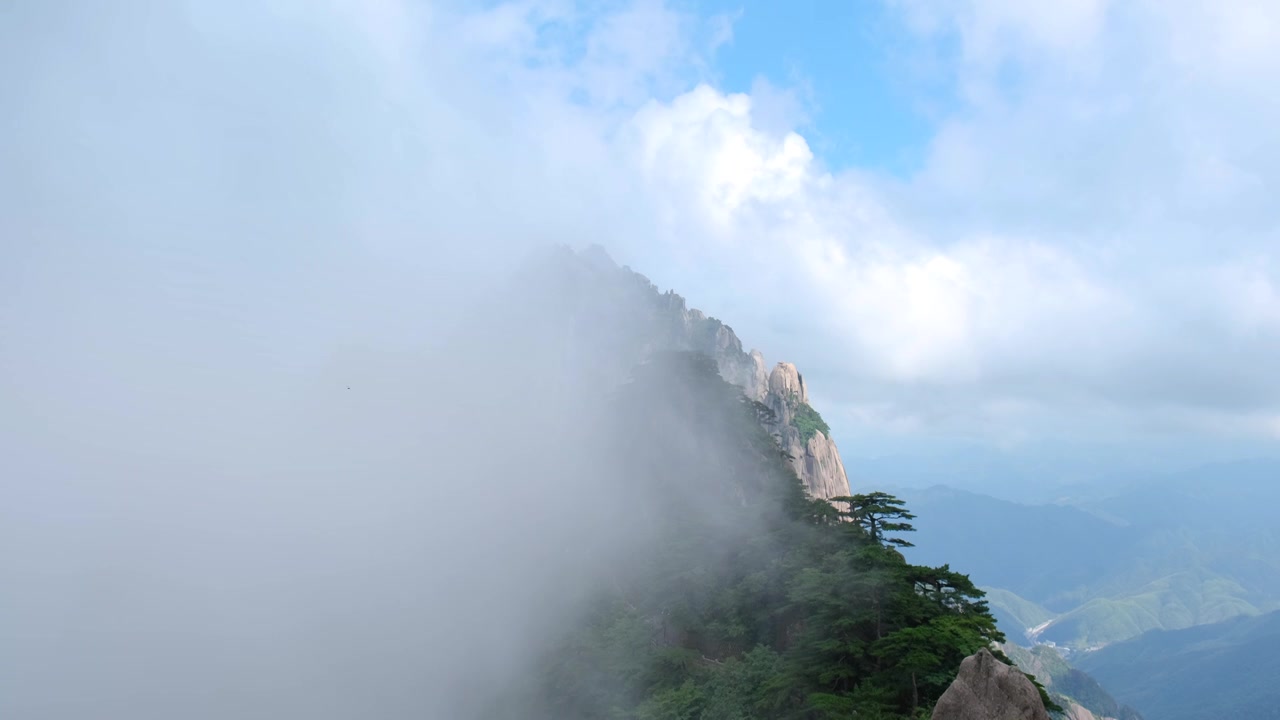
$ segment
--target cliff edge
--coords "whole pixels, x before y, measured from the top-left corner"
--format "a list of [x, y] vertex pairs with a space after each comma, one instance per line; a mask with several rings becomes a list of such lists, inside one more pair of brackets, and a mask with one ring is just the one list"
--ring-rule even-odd
[[580, 332], [587, 333], [610, 350], [613, 367], [620, 369], [656, 352], [674, 350], [700, 352], [713, 358], [723, 379], [741, 388], [745, 396], [768, 407], [774, 416], [764, 421], [765, 427], [776, 439], [811, 496], [823, 499], [851, 494], [846, 471], [826, 423], [809, 403], [808, 387], [795, 365], [782, 361], [768, 371], [764, 356], [757, 350], [746, 351], [731, 327], [695, 308], [689, 308], [685, 299], [672, 291], [660, 292], [649, 279], [625, 266], [619, 267], [600, 246], [591, 246], [578, 253], [564, 246], [553, 251], [545, 267], [568, 293], [560, 306], [577, 316]]

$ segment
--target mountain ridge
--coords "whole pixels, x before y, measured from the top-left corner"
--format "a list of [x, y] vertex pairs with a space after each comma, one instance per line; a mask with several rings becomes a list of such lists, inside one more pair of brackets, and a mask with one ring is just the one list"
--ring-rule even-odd
[[712, 357], [723, 379], [740, 389], [746, 397], [768, 409], [760, 415], [763, 426], [774, 436], [810, 495], [824, 500], [851, 494], [847, 471], [829, 429], [809, 400], [808, 385], [796, 365], [781, 360], [768, 370], [764, 355], [757, 349], [746, 350], [732, 327], [698, 309], [689, 307], [685, 298], [672, 290], [662, 291], [647, 277], [625, 265], [618, 265], [601, 245], [592, 245], [578, 251], [561, 245], [544, 259], [555, 273], [568, 276], [575, 291], [585, 291], [587, 303], [579, 299], [579, 308], [589, 313], [621, 313], [627, 320], [626, 324], [613, 317], [613, 330], [623, 327], [641, 328], [636, 338], [618, 340], [628, 350], [620, 349], [620, 367], [659, 351], [677, 350], [699, 352]]
[[[560, 357], [580, 360], [579, 385], [603, 388], [607, 408], [599, 425], [615, 470], [617, 522], [636, 527], [634, 561], [602, 567], [604, 581], [586, 604], [582, 621], [548, 647], [531, 682], [498, 704], [513, 713], [533, 702], [555, 717], [626, 717], [641, 720], [766, 717], [923, 717], [948, 688], [964, 658], [1002, 639], [980, 591], [966, 575], [949, 568], [909, 564], [897, 547], [911, 544], [889, 535], [914, 529], [887, 519], [914, 517], [893, 497], [877, 492], [824, 503], [849, 493], [846, 474], [825, 422], [809, 402], [809, 384], [794, 364], [779, 361], [768, 374], [760, 351], [746, 352], [731, 327], [700, 312], [673, 291], [659, 292], [650, 281], [595, 249], [582, 253], [561, 250], [549, 255], [553, 321]], [[1054, 707], [1042, 690], [1018, 673], [990, 666], [1022, 684], [1028, 705]], [[1008, 706], [1009, 697], [992, 696], [982, 707]]]
[[1006, 634], [1026, 644], [1046, 641], [1066, 650], [1086, 650], [1137, 636], [1153, 629], [1174, 629], [1273, 611], [1280, 595], [1280, 571], [1274, 558], [1275, 538], [1267, 524], [1274, 491], [1256, 487], [1250, 494], [1226, 479], [1216, 485], [1201, 480], [1193, 487], [1152, 487], [1146, 496], [1126, 490], [1113, 498], [1082, 503], [1026, 504], [939, 485], [925, 489], [898, 488], [895, 492], [912, 506], [922, 522], [911, 554], [924, 562], [962, 562], [985, 590]]
[[1081, 656], [1079, 665], [1106, 685], [1119, 700], [1142, 709], [1152, 720], [1197, 720], [1210, 717], [1280, 718], [1280, 691], [1274, 680], [1280, 673], [1280, 662], [1274, 648], [1280, 640], [1280, 611], [1255, 616], [1239, 617], [1218, 623], [1175, 630], [1156, 630]]

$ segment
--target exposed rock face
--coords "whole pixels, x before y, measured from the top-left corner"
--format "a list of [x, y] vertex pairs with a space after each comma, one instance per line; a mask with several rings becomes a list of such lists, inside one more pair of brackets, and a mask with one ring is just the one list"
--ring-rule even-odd
[[768, 391], [770, 395], [783, 398], [795, 398], [802, 403], [808, 403], [809, 399], [807, 390], [803, 378], [793, 363], [779, 362], [768, 378]]
[[742, 385], [746, 394], [754, 400], [762, 401], [766, 392], [768, 375], [763, 355], [757, 350], [752, 349], [750, 356], [753, 364], [750, 377]]
[[782, 448], [791, 458], [792, 465], [812, 496], [827, 499], [851, 494], [845, 469], [834, 442], [821, 430], [806, 438], [796, 423], [798, 411], [809, 403], [808, 390], [803, 378], [794, 365], [786, 362], [779, 362], [768, 376], [766, 393], [762, 401], [774, 412], [777, 421], [768, 428], [777, 437]]
[[769, 373], [763, 355], [754, 349], [747, 353], [732, 328], [696, 309], [688, 308], [685, 299], [672, 291], [660, 292], [647, 278], [625, 267], [618, 267], [601, 247], [594, 246], [577, 253], [564, 248], [554, 257], [553, 268], [574, 296], [565, 303], [566, 310], [582, 317], [582, 331], [610, 350], [615, 368], [628, 367], [636, 359], [658, 350], [681, 350], [701, 352], [715, 359], [722, 378], [741, 388], [746, 396], [767, 405], [776, 415], [776, 421], [767, 425], [791, 460], [794, 469], [812, 496], [823, 499], [850, 494], [848, 479], [837, 448], [826, 432], [804, 432], [796, 426], [797, 411], [817, 417], [809, 406], [808, 390], [800, 373], [792, 363], [780, 363]]
[[932, 720], [1051, 720], [1034, 684], [1019, 670], [998, 660], [988, 650], [984, 649], [963, 660], [957, 677], [938, 701], [932, 715]]
[[836, 445], [827, 433], [818, 431], [807, 437], [796, 424], [797, 413], [809, 403], [808, 389], [801, 374], [793, 363], [780, 362], [766, 376], [764, 356], [758, 351], [744, 352], [741, 342], [731, 328], [695, 309], [687, 309], [681, 296], [669, 292], [663, 295], [666, 311], [672, 313], [675, 331], [670, 338], [675, 347], [703, 352], [714, 358], [724, 379], [742, 388], [745, 395], [766, 405], [774, 412], [777, 420], [766, 428], [778, 438], [780, 446], [791, 458], [792, 466], [813, 497], [827, 499], [851, 494], [848, 478]]
[[803, 459], [803, 468], [799, 473], [813, 496], [825, 499], [850, 495], [851, 491], [846, 472], [834, 441], [819, 432], [806, 444]]

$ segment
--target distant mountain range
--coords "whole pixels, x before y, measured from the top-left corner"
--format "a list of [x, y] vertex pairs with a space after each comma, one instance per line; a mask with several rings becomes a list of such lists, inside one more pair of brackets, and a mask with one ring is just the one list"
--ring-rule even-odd
[[1051, 698], [1064, 709], [1063, 715], [1069, 720], [1146, 720], [1135, 709], [1116, 700], [1094, 677], [1068, 664], [1066, 660], [1051, 647], [1040, 645], [1030, 649], [1020, 647], [1013, 644], [1004, 644], [1001, 649], [1025, 672], [1034, 675], [1045, 687]]
[[[700, 312], [594, 249], [579, 253], [563, 250], [537, 257], [490, 320], [466, 331], [451, 357], [494, 358], [469, 372], [492, 377], [486, 391], [532, 398], [534, 407], [569, 408], [559, 423], [543, 422], [508, 434], [543, 449], [537, 457], [565, 457], [566, 481], [544, 483], [541, 493], [573, 479], [587, 479], [592, 496], [564, 513], [589, 518], [594, 531], [567, 536], [569, 547], [616, 549], [566, 578], [573, 611], [529, 653], [536, 668], [502, 691], [467, 692], [462, 712], [449, 717], [676, 720], [682, 718], [881, 718], [888, 720], [926, 717], [951, 686], [962, 663], [985, 667], [960, 685], [971, 690], [956, 706], [1025, 711], [1047, 720], [1038, 689], [987, 651], [1000, 635], [977, 587], [956, 569], [910, 565], [898, 550], [898, 500], [866, 489], [853, 498], [828, 425], [808, 401], [808, 385], [795, 365], [779, 362], [769, 372], [760, 352], [747, 353], [730, 327]], [[532, 346], [555, 381], [528, 378], [523, 340], [536, 331]], [[549, 513], [518, 529], [533, 536], [565, 521]], [[1013, 706], [1001, 691], [1012, 678], [1022, 687]], [[549, 398], [546, 387], [569, 397]]]
[[1011, 639], [1022, 642], [1051, 642], [1071, 651], [1100, 647], [1158, 629], [1180, 629], [1280, 609], [1280, 535], [1272, 515], [1280, 497], [1280, 465], [1268, 463], [1241, 463], [1214, 467], [1145, 484], [1114, 497], [1075, 504], [1028, 505], [941, 486], [923, 490], [895, 489], [921, 519], [911, 556], [921, 562], [948, 560], [963, 565], [977, 582], [989, 590], [991, 603]]
[[[807, 384], [795, 366], [779, 362], [770, 373], [759, 352], [747, 352], [730, 327], [687, 306], [679, 294], [659, 292], [645, 277], [614, 264], [601, 250], [550, 253], [532, 278], [552, 276], [563, 293], [544, 303], [570, 319], [565, 338], [601, 357], [587, 368], [602, 388], [625, 381], [626, 367], [658, 350], [704, 352], [720, 375], [739, 389], [803, 486], [817, 498], [884, 489], [900, 496], [916, 516], [907, 563], [960, 570], [985, 589], [992, 614], [1010, 641], [1031, 649], [1009, 648], [1008, 654], [1043, 680], [1050, 691], [1063, 698], [1070, 720], [1105, 718], [1167, 720], [1152, 697], [1177, 694], [1160, 683], [1176, 681], [1204, 657], [1195, 641], [1174, 633], [1158, 647], [1181, 664], [1146, 675], [1125, 675], [1121, 668], [1157, 631], [1228, 627], [1223, 621], [1248, 622], [1280, 608], [1280, 539], [1273, 516], [1280, 500], [1280, 463], [1260, 462], [1213, 466], [1154, 479], [1134, 475], [1123, 483], [1071, 483], [1076, 473], [1064, 470], [1017, 497], [1054, 497], [1055, 502], [1018, 502], [936, 484], [922, 489], [859, 481], [867, 477], [920, 479], [939, 469], [926, 463], [905, 474], [853, 460], [850, 484], [824, 421], [808, 403]], [[1229, 709], [1253, 691], [1233, 684], [1236, 677], [1256, 682], [1256, 673], [1212, 670], [1223, 684], [1215, 695], [1232, 700], [1214, 705], [1210, 692], [1202, 708]], [[1226, 658], [1250, 657], [1258, 650], [1249, 638], [1261, 630], [1245, 623], [1247, 631], [1211, 630]], [[951, 468], [956, 478], [980, 473], [984, 460], [980, 453], [969, 458], [971, 466]], [[1035, 467], [1022, 466], [985, 473], [990, 477], [1033, 472]], [[1099, 682], [1071, 665], [1097, 669]]]
[[1043, 504], [1024, 504], [939, 485], [925, 489], [891, 488], [917, 515], [916, 547], [906, 550], [913, 563], [950, 562], [965, 569], [987, 592], [992, 611], [1010, 641], [1027, 647], [1048, 644], [1150, 720], [1232, 717], [1273, 717], [1265, 707], [1280, 707], [1280, 663], [1269, 659], [1280, 636], [1280, 530], [1275, 508], [1280, 507], [1280, 463], [1259, 461], [1216, 465], [1134, 484], [1111, 496]]
[[1174, 631], [1155, 631], [1080, 657], [1076, 662], [1105, 685], [1121, 701], [1141, 708], [1149, 720], [1206, 720], [1222, 718], [1257, 720], [1280, 719], [1280, 611], [1260, 616], [1235, 618], [1229, 621]]

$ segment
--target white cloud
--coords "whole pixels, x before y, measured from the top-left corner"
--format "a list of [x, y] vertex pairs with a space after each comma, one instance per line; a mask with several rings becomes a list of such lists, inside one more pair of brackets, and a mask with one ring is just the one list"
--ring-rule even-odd
[[1254, 84], [1280, 65], [1276, 50], [1280, 37], [1280, 21], [1274, 4], [1266, 0], [1224, 0], [1220, 2], [1204, 3], [1182, 0], [1167, 2], [1148, 1], [1137, 4], [1138, 12], [1150, 23], [1166, 54], [1164, 59], [1175, 63], [1176, 70], [1193, 78], [1239, 86], [1241, 80], [1255, 92], [1266, 90]]
[[806, 186], [816, 181], [812, 167], [813, 156], [804, 139], [792, 131], [776, 137], [755, 128], [751, 119], [752, 99], [746, 94], [725, 95], [703, 84], [669, 103], [651, 102], [638, 112], [630, 125], [641, 147], [642, 170], [658, 192], [672, 193], [675, 197], [696, 197], [694, 210], [701, 211], [712, 223], [725, 228], [745, 204], [783, 205], [806, 193]]
[[1012, 53], [1048, 51], [1063, 54], [1077, 54], [1088, 48], [1101, 30], [1110, 0], [1071, 0], [1042, 4], [1020, 2], [1016, 0], [950, 0], [942, 2], [926, 2], [919, 0], [890, 0], [889, 5], [898, 7], [917, 31], [933, 34], [953, 28], [961, 33], [964, 42], [963, 57], [970, 62], [986, 65], [1000, 61]]
[[[709, 83], [715, 49], [732, 38], [726, 17], [700, 20], [649, 0], [594, 14], [567, 0], [526, 0], [475, 9], [382, 0], [342, 4], [336, 15], [312, 7], [316, 37], [347, 54], [322, 85], [297, 84], [289, 73], [256, 99], [265, 119], [257, 131], [278, 178], [337, 178], [321, 201], [301, 181], [296, 202], [324, 208], [314, 226], [352, 228], [384, 258], [400, 258], [390, 281], [409, 287], [415, 269], [429, 271], [441, 258], [479, 257], [534, 241], [603, 242], [633, 266], [731, 323], [747, 343], [800, 362], [833, 412], [919, 432], [962, 425], [999, 437], [1028, 432], [1028, 417], [1087, 427], [1089, 408], [1113, 418], [1120, 406], [1139, 424], [1170, 409], [1251, 417], [1280, 409], [1280, 382], [1251, 369], [1277, 363], [1277, 217], [1270, 191], [1280, 180], [1280, 150], [1272, 139], [1280, 107], [1266, 80], [1277, 67], [1276, 12], [1267, 3], [1115, 3], [1087, 0], [1042, 5], [995, 0], [892, 4], [926, 44], [955, 39], [961, 49], [951, 68], [964, 103], [942, 118], [921, 173], [904, 181], [825, 167], [807, 142], [786, 93], [762, 84], [745, 94], [724, 93]], [[103, 115], [91, 92], [58, 106], [48, 99], [59, 88], [91, 88], [93, 73], [62, 69], [26, 98], [24, 118], [54, 107], [60, 124]], [[228, 22], [216, 36], [272, 69], [277, 52], [309, 53]], [[216, 82], [183, 86], [179, 100], [199, 107], [223, 90]], [[154, 123], [122, 126], [129, 141], [168, 147]], [[300, 118], [322, 116], [333, 134], [299, 139]], [[253, 157], [232, 134], [218, 139], [219, 157]], [[370, 264], [342, 281], [354, 288], [383, 271]], [[395, 307], [356, 293], [362, 309]], [[209, 179], [189, 169], [183, 176], [196, 188]], [[10, 137], [35, 137], [35, 123]]]
[[[672, 101], [651, 103], [638, 115], [648, 187], [687, 231], [709, 217], [707, 247], [766, 295], [743, 302], [706, 290], [716, 279], [682, 274], [739, 324], [762, 330], [780, 314], [772, 304], [790, 301], [792, 322], [815, 335], [807, 339], [771, 334], [774, 342], [822, 369], [830, 398], [878, 407], [887, 396], [901, 401], [892, 411], [934, 418], [943, 404], [975, 426], [990, 420], [997, 436], [1036, 416], [1087, 432], [1090, 411], [1129, 428], [1147, 426], [1157, 414], [1184, 430], [1270, 434], [1254, 417], [1280, 408], [1280, 383], [1252, 370], [1280, 362], [1280, 332], [1273, 323], [1279, 221], [1266, 191], [1280, 183], [1280, 155], [1268, 129], [1280, 120], [1266, 85], [1239, 76], [1278, 61], [1266, 39], [1280, 12], [1260, 5], [1220, 10], [1166, 3], [1119, 7], [1092, 1], [1056, 4], [1052, 8], [996, 1], [906, 7], [927, 37], [952, 32], [963, 44], [957, 84], [976, 91], [940, 127], [924, 170], [905, 184], [860, 173], [826, 171], [796, 131], [762, 127], [752, 116], [752, 97], [699, 88]], [[1184, 68], [1180, 52], [1207, 47], [1212, 62]], [[1011, 86], [1000, 77], [1010, 65], [1019, 70]], [[1196, 421], [1217, 416], [1242, 418], [1238, 423]], [[1175, 26], [1188, 35], [1165, 37], [1162, 28]]]
[[[1246, 21], [1192, 3], [1060, 4], [1036, 14], [1010, 2], [936, 5], [922, 42], [961, 32], [969, 59], [957, 65], [966, 103], [942, 120], [922, 173], [904, 180], [826, 167], [807, 142], [785, 92], [722, 93], [709, 80], [714, 51], [730, 37], [723, 18], [703, 21], [648, 0], [594, 13], [566, 0], [489, 3], [482, 9], [410, 1], [210, 3], [171, 4], [10, 4], [0, 25], [0, 83], [7, 91], [0, 141], [0, 449], [22, 489], [6, 526], [70, 543], [65, 588], [84, 585], [76, 552], [99, 556], [98, 570], [178, 566], [203, 605], [206, 576], [231, 579], [265, 548], [293, 548], [326, 565], [326, 538], [351, 537], [371, 554], [339, 562], [378, 587], [340, 576], [309, 614], [292, 598], [251, 617], [314, 621], [315, 654], [254, 656], [265, 666], [293, 668], [322, 691], [303, 698], [311, 714], [350, 714], [365, 697], [412, 706], [450, 700], [417, 682], [423, 676], [444, 684], [497, 657], [446, 659], [406, 684], [368, 663], [331, 668], [333, 616], [347, 617], [352, 638], [369, 631], [350, 589], [393, 622], [406, 597], [404, 580], [453, 530], [480, 527], [469, 513], [424, 524], [419, 513], [452, 505], [419, 494], [423, 466], [463, 480], [519, 474], [519, 484], [454, 482], [482, 515], [492, 493], [558, 500], [598, 480], [590, 455], [578, 484], [564, 485], [564, 457], [548, 452], [533, 415], [504, 413], [506, 387], [541, 387], [547, 366], [525, 365], [531, 376], [496, 377], [458, 357], [420, 363], [448, 319], [535, 242], [605, 243], [624, 261], [733, 325], [746, 343], [799, 364], [840, 440], [977, 437], [1003, 448], [1055, 436], [1280, 438], [1280, 223], [1273, 197], [1280, 175], [1277, 97], [1271, 90], [1276, 11], [1256, 3]], [[68, 630], [60, 600], [26, 639], [111, 640]], [[134, 532], [136, 512], [189, 539], [166, 547]], [[249, 573], [267, 589], [298, 564], [285, 554]], [[409, 657], [438, 655], [389, 621], [386, 638]], [[77, 595], [26, 582], [25, 610]], [[69, 533], [98, 511], [121, 538]], [[528, 482], [524, 454], [546, 461], [548, 486]], [[521, 358], [536, 339], [503, 335], [493, 340]], [[136, 654], [113, 669], [125, 674], [168, 654]], [[461, 420], [437, 407], [442, 392], [467, 409]], [[95, 657], [36, 642], [51, 659]], [[217, 556], [234, 534], [227, 566], [187, 562]], [[128, 687], [96, 672], [104, 698]], [[233, 662], [257, 694], [257, 665]], [[218, 527], [208, 534], [179, 526], [196, 517]], [[354, 511], [359, 521], [336, 529], [331, 518]], [[264, 609], [247, 593], [229, 604]], [[584, 416], [563, 414], [569, 436]], [[1011, 62], [1018, 82], [1000, 80]]]

